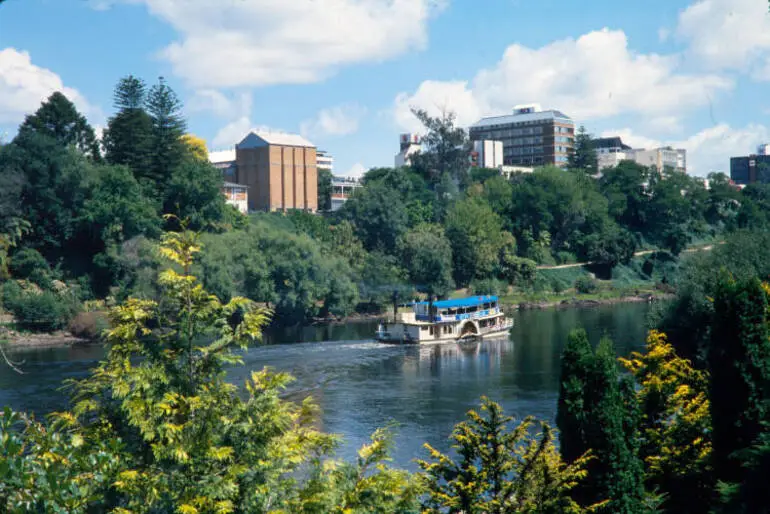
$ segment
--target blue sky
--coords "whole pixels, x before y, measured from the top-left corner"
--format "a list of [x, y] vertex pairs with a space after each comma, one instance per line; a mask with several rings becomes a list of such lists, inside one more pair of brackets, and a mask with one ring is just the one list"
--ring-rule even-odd
[[417, 105], [437, 114], [442, 107], [456, 112], [461, 125], [471, 124], [481, 116], [507, 113], [514, 105], [534, 102], [564, 111], [597, 135], [620, 135], [635, 147], [669, 144], [687, 149], [690, 171], [701, 176], [712, 170], [727, 170], [730, 156], [751, 153], [759, 143], [770, 141], [770, 125], [765, 121], [770, 111], [770, 17], [766, 0], [653, 0], [622, 3], [599, 0], [163, 0], [7, 0], [0, 4], [0, 133], [12, 137], [18, 123], [54, 90], [64, 90], [97, 128], [105, 125], [112, 112], [112, 87], [120, 77], [131, 73], [152, 82], [163, 75], [185, 101], [190, 131], [206, 139], [213, 150], [234, 146], [252, 127], [300, 133], [335, 156], [337, 173], [359, 173], [368, 167], [392, 165], [400, 133], [419, 129], [408, 108]]

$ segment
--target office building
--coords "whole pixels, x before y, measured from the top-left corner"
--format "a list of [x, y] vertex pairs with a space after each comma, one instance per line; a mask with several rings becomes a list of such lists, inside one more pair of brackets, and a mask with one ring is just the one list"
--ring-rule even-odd
[[317, 150], [316, 157], [317, 169], [320, 170], [324, 169], [328, 171], [333, 173], [333, 166], [334, 160], [332, 156], [328, 152], [321, 150]]
[[597, 157], [599, 171], [617, 166], [622, 160], [630, 160], [647, 167], [654, 167], [661, 172], [666, 168], [685, 173], [686, 169], [686, 149], [674, 149], [670, 147], [665, 147], [650, 149], [635, 149], [623, 143], [620, 137], [595, 138], [593, 142]]
[[756, 183], [770, 183], [770, 154], [755, 154], [750, 156], [734, 157], [730, 158], [730, 177], [732, 181], [741, 186]]
[[362, 185], [358, 179], [349, 177], [332, 176], [331, 211], [337, 211], [350, 197], [355, 190], [362, 187]]
[[401, 134], [400, 139], [400, 152], [394, 157], [394, 166], [397, 168], [411, 165], [411, 157], [421, 149], [421, 140], [419, 136], [414, 134]]
[[558, 110], [542, 110], [538, 104], [516, 106], [512, 114], [508, 115], [483, 118], [469, 128], [470, 139], [474, 141], [492, 140], [503, 142], [503, 164], [508, 165], [539, 166], [547, 165], [566, 166], [568, 156], [573, 146], [575, 129], [573, 120]]
[[473, 149], [471, 153], [471, 166], [492, 169], [504, 165], [503, 150], [503, 145], [502, 141], [486, 140], [473, 142]]

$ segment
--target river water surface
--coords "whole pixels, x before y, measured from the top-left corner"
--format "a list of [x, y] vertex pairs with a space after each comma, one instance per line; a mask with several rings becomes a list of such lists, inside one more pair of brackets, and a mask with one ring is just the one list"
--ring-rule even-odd
[[[442, 450], [448, 450], [447, 438], [454, 424], [462, 420], [466, 411], [478, 405], [479, 397], [486, 395], [503, 405], [507, 413], [519, 419], [530, 414], [553, 423], [556, 414], [560, 354], [570, 329], [584, 327], [595, 344], [604, 334], [612, 338], [620, 356], [643, 347], [650, 307], [646, 304], [621, 304], [594, 308], [516, 312], [510, 337], [473, 344], [450, 343], [430, 346], [393, 346], [376, 343], [371, 338], [377, 323], [359, 323], [288, 330], [269, 334], [266, 345], [250, 349], [245, 356], [245, 366], [230, 370], [229, 377], [240, 385], [251, 371], [266, 366], [291, 373], [297, 378], [290, 393], [294, 398], [311, 394], [321, 409], [321, 422], [323, 430], [343, 435], [345, 442], [339, 453], [349, 458], [374, 430], [391, 422], [398, 423], [394, 463], [414, 470], [413, 459], [426, 456], [422, 444], [428, 442]], [[58, 389], [63, 379], [82, 376], [105, 354], [101, 345], [69, 348], [26, 350], [14, 353], [12, 359], [23, 362], [24, 375], [19, 375], [4, 366], [0, 367], [0, 406], [8, 405], [17, 410], [34, 411], [38, 416], [66, 407], [66, 396]]]

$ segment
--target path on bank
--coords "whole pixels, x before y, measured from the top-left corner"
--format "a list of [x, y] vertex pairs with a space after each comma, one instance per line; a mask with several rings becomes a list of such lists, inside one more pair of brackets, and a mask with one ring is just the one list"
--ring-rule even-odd
[[[584, 262], [582, 263], [577, 263], [558, 265], [541, 265], [537, 266], [537, 270], [552, 270], [573, 268], [587, 266], [594, 264], [593, 262]], [[686, 249], [681, 253], [690, 253], [698, 251], [710, 251], [713, 247], [713, 243], [705, 246], [696, 246]], [[646, 250], [642, 251], [634, 252], [634, 257], [651, 254], [659, 250]], [[719, 242], [718, 244], [724, 244], [724, 242]]]

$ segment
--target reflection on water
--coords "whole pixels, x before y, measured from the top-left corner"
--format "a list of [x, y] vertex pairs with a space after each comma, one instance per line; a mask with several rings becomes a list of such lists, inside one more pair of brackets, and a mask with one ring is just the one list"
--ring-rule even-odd
[[[413, 468], [412, 459], [423, 454], [421, 447], [425, 441], [446, 450], [448, 436], [454, 424], [485, 395], [502, 403], [507, 412], [518, 418], [531, 415], [554, 422], [558, 390], [559, 356], [570, 330], [578, 326], [585, 327], [594, 344], [605, 334], [613, 339], [620, 355], [643, 345], [649, 307], [645, 304], [628, 304], [602, 308], [519, 312], [514, 315], [516, 323], [510, 337], [476, 343], [450, 343], [427, 346], [396, 346], [377, 343], [370, 340], [377, 323], [357, 323], [320, 327], [307, 327], [271, 333], [266, 338], [271, 344], [251, 349], [244, 355], [245, 366], [231, 370], [230, 379], [241, 384], [252, 370], [267, 366], [292, 373], [296, 378], [289, 394], [294, 398], [311, 395], [322, 409], [322, 429], [344, 435], [346, 442], [341, 452], [349, 458], [375, 429], [393, 421], [399, 424], [394, 458], [398, 464]], [[17, 352], [13, 358], [24, 360], [25, 375], [20, 376], [5, 368], [0, 368], [0, 404], [43, 413], [64, 407], [64, 396], [58, 389], [63, 379], [82, 375], [104, 354], [101, 346]]]

